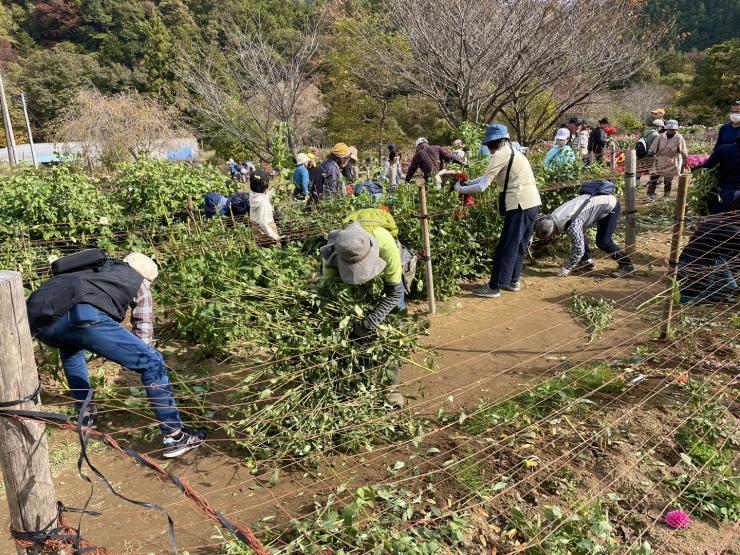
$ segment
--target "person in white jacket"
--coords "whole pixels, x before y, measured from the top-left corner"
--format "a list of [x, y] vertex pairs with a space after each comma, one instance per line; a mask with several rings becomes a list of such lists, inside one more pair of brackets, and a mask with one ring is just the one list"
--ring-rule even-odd
[[257, 244], [266, 246], [280, 244], [280, 236], [274, 218], [273, 207], [271, 203], [273, 191], [269, 189], [269, 177], [263, 170], [255, 170], [250, 177], [250, 221], [255, 240]]

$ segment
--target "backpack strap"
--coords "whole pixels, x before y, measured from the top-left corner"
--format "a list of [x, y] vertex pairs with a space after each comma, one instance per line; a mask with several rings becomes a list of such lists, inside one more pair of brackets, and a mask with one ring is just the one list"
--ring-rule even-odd
[[563, 230], [567, 230], [571, 224], [582, 212], [590, 202], [594, 196], [589, 194], [589, 198], [584, 201], [579, 207], [573, 215], [566, 223]]

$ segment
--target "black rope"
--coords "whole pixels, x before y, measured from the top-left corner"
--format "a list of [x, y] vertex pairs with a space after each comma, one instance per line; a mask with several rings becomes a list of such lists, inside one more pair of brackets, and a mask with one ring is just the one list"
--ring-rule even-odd
[[91, 487], [90, 494], [84, 505], [83, 512], [80, 517], [80, 525], [78, 528], [78, 535], [84, 513], [92, 499], [93, 493], [93, 487], [91, 479], [83, 473], [82, 466], [84, 461], [101, 483], [105, 485], [111, 493], [123, 500], [135, 505], [164, 514], [168, 522], [168, 527], [169, 539], [175, 555], [179, 554], [175, 540], [174, 523], [171, 517], [165, 508], [156, 503], [137, 500], [128, 497], [118, 492], [104, 475], [93, 465], [88, 456], [87, 451], [87, 446], [88, 440], [86, 428], [82, 425], [85, 414], [92, 400], [93, 390], [90, 389], [85, 400], [82, 405], [77, 420], [77, 430], [81, 447], [81, 451], [77, 464], [78, 472], [82, 479], [90, 483]]
[[40, 398], [42, 391], [42, 386], [40, 382], [39, 382], [35, 391], [29, 395], [21, 399], [13, 401], [0, 402], [0, 408], [7, 408], [17, 406], [32, 401], [36, 404], [40, 403]]
[[45, 545], [50, 541], [64, 542], [73, 546], [72, 555], [83, 555], [87, 553], [99, 551], [97, 546], [79, 547], [82, 540], [78, 529], [75, 534], [64, 533], [70, 527], [61, 525], [61, 515], [65, 512], [71, 512], [84, 513], [95, 517], [102, 516], [102, 513], [80, 509], [66, 507], [61, 501], [57, 501], [57, 514], [47, 526], [40, 530], [28, 531], [20, 531], [10, 528], [11, 537], [16, 541], [23, 542], [31, 542], [35, 545]]

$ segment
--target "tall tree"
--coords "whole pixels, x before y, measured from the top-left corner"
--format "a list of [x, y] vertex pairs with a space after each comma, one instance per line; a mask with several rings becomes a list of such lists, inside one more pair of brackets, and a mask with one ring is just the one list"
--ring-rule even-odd
[[[405, 46], [391, 49], [395, 42], [377, 44], [377, 31], [362, 25], [355, 27], [356, 40], [362, 41], [367, 51], [403, 80], [408, 89], [436, 102], [451, 125], [458, 126], [462, 121], [489, 122], [497, 118], [507, 119], [525, 143], [539, 138], [562, 116], [588, 100], [590, 95], [622, 83], [652, 61], [656, 46], [665, 36], [665, 30], [648, 30], [641, 26], [642, 14], [635, 0], [575, 0], [557, 3], [534, 0], [397, 0], [384, 21], [384, 32], [390, 37], [404, 40]], [[530, 110], [533, 100], [548, 96], [551, 109], [523, 118], [516, 114]]]

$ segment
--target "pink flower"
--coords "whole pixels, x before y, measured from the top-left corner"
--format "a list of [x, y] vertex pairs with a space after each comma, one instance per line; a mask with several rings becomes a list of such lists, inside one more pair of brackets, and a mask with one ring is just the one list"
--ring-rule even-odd
[[687, 161], [688, 167], [693, 168], [699, 166], [703, 164], [708, 160], [709, 156], [705, 154], [700, 155], [689, 155]]
[[681, 510], [674, 510], [669, 512], [665, 516], [665, 521], [666, 525], [673, 529], [682, 529], [687, 528], [690, 524], [691, 520], [688, 514]]

